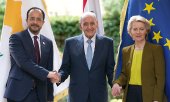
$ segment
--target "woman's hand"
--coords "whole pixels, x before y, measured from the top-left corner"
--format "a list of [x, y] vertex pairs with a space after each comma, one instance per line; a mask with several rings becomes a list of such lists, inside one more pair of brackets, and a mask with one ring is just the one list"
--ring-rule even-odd
[[120, 84], [115, 83], [112, 88], [112, 95], [115, 96], [119, 96], [121, 94], [122, 86], [118, 85]]

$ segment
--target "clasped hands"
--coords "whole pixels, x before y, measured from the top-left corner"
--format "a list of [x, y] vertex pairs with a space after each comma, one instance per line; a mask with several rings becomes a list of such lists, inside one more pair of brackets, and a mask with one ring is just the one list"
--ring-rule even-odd
[[47, 74], [47, 78], [49, 78], [52, 83], [60, 83], [61, 79], [61, 77], [57, 71], [50, 71], [48, 75]]
[[[112, 95], [116, 97], [116, 96], [120, 96], [121, 94], [122, 86], [121, 86], [117, 83], [115, 83], [112, 87]], [[157, 101], [152, 101], [155, 102], [159, 102]]]
[[119, 96], [121, 94], [122, 86], [118, 85], [120, 84], [115, 83], [112, 88], [112, 95], [115, 96]]

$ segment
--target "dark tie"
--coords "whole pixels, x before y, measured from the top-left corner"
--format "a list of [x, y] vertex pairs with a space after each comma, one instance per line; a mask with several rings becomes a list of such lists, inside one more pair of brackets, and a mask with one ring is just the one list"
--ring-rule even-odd
[[34, 37], [34, 45], [35, 51], [36, 63], [39, 64], [40, 60], [40, 56], [39, 45], [37, 39], [39, 37], [35, 36]]
[[90, 40], [87, 40], [88, 46], [87, 48], [86, 59], [88, 65], [89, 71], [91, 66], [92, 60], [92, 47], [91, 46], [92, 40], [88, 39]]

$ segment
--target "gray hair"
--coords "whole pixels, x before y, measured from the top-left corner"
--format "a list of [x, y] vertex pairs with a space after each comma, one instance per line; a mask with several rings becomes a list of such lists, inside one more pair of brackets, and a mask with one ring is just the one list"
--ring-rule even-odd
[[88, 16], [94, 17], [97, 21], [96, 14], [92, 11], [90, 11], [88, 12], [83, 13], [83, 14], [80, 18], [79, 24], [80, 23], [81, 23], [84, 18]]

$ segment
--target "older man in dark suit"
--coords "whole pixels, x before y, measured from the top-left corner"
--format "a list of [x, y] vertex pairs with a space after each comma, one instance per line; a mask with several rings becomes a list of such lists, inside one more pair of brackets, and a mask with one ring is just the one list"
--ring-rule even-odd
[[7, 98], [8, 102], [46, 102], [53, 101], [53, 86], [49, 79], [49, 78], [53, 78], [53, 80], [57, 80], [57, 76], [55, 72], [52, 72], [53, 68], [53, 46], [52, 41], [47, 38], [39, 33], [44, 23], [45, 14], [44, 13], [40, 8], [34, 7], [30, 9], [29, 9], [27, 13], [27, 17], [26, 22], [27, 20], [28, 29], [13, 35], [10, 38], [9, 44], [11, 59], [11, 67], [8, 79], [4, 97]]
[[60, 82], [64, 82], [70, 74], [69, 95], [69, 101], [72, 102], [108, 102], [108, 98], [106, 77], [107, 75], [109, 85], [112, 86], [113, 70], [114, 64], [113, 41], [113, 40], [107, 37], [96, 34], [96, 31], [98, 26], [98, 22], [96, 18], [96, 15], [92, 12], [87, 12], [82, 15], [82, 16], [80, 20], [80, 27], [83, 32], [81, 35], [67, 39], [65, 43], [65, 47], [64, 52], [62, 64], [60, 69], [59, 70], [60, 78], [61, 78]]

